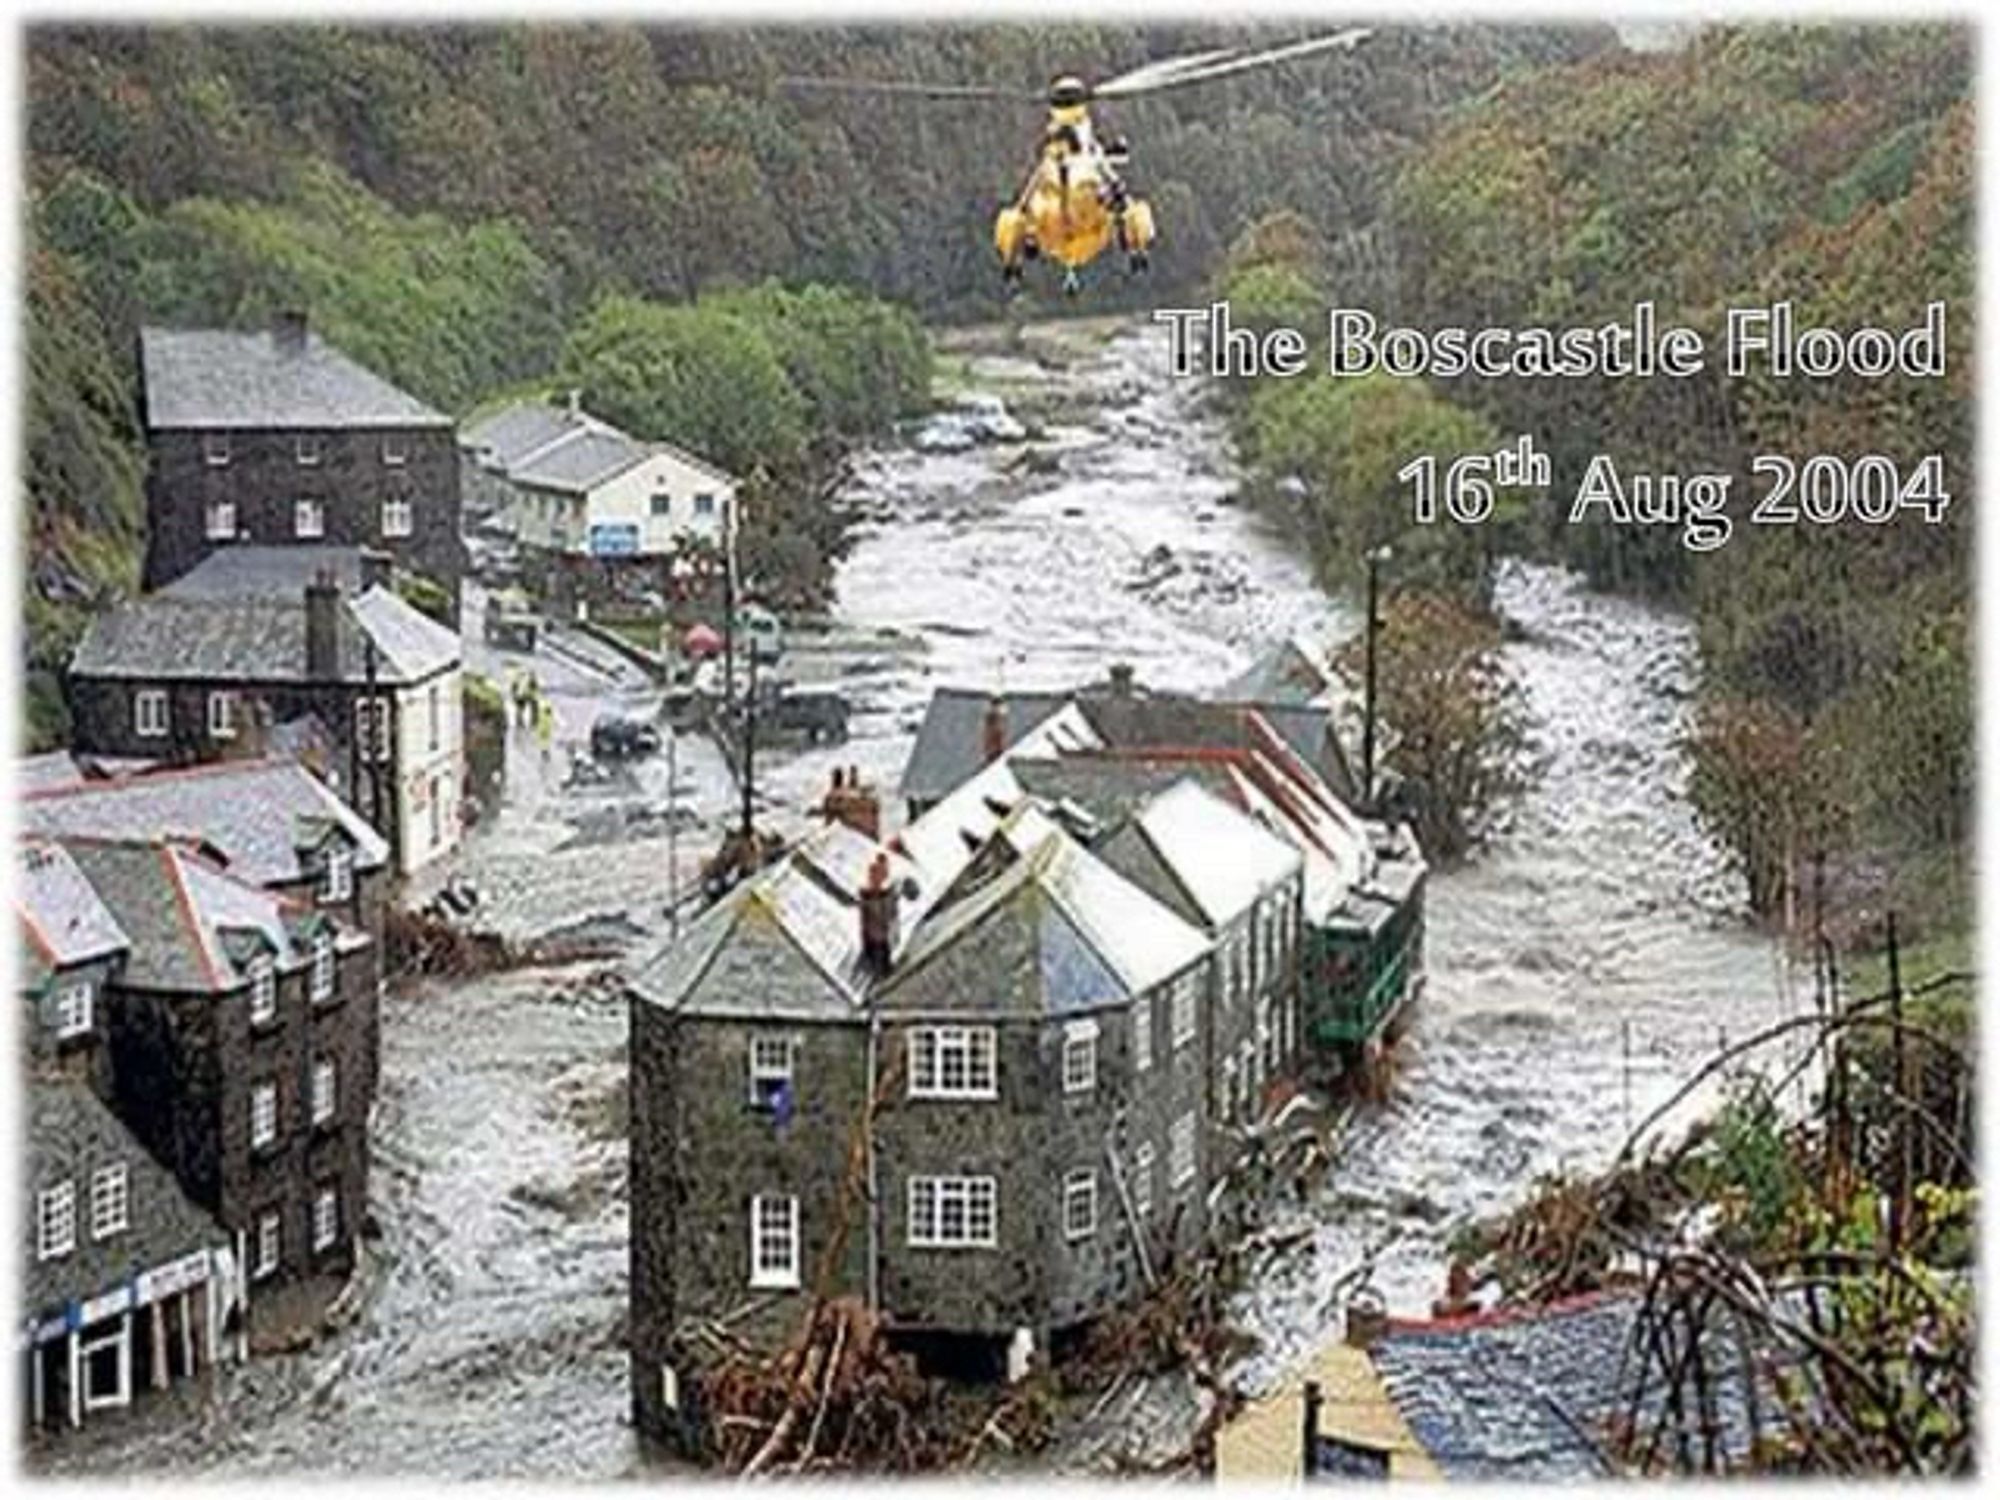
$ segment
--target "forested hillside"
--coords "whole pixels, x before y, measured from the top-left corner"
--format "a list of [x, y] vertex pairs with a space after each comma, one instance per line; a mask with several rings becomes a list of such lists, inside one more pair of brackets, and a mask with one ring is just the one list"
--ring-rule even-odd
[[[140, 321], [241, 324], [302, 303], [329, 337], [429, 401], [460, 412], [500, 390], [567, 376], [634, 430], [769, 466], [766, 515], [787, 519], [771, 543], [819, 549], [815, 456], [893, 417], [922, 392], [911, 318], [977, 315], [998, 307], [989, 218], [1029, 163], [1040, 117], [1034, 103], [952, 105], [786, 90], [777, 79], [792, 73], [998, 82], [1032, 94], [1060, 69], [1105, 74], [1175, 50], [1279, 38], [1272, 30], [1175, 27], [638, 28], [634, 27], [37, 27], [29, 35], [29, 493], [31, 729], [55, 730], [52, 677], [90, 599], [132, 583], [140, 514], [130, 351]], [[1399, 160], [1451, 106], [1523, 68], [1583, 56], [1612, 44], [1604, 29], [1430, 27], [1384, 29], [1360, 52], [1131, 103], [1113, 112], [1165, 230], [1149, 282], [1092, 288], [1097, 310], [1193, 289], [1246, 224], [1291, 205], [1345, 230], [1374, 222]], [[766, 281], [847, 288], [908, 310], [900, 317], [852, 298], [789, 303], [775, 290], [742, 295]], [[717, 356], [730, 379], [691, 385], [686, 371]]]
[[[1517, 78], [1459, 112], [1404, 162], [1372, 248], [1370, 301], [1338, 244], [1267, 231], [1243, 245], [1225, 279], [1236, 297], [1268, 311], [1338, 298], [1415, 326], [1585, 326], [1628, 318], [1636, 300], [1656, 300], [1661, 323], [1694, 326], [1719, 350], [1724, 309], [1793, 301], [1799, 326], [1910, 328], [1934, 298], [1947, 302], [1947, 378], [1731, 379], [1716, 358], [1702, 380], [1465, 380], [1425, 388], [1391, 380], [1271, 382], [1249, 397], [1240, 430], [1268, 479], [1307, 479], [1331, 565], [1350, 568], [1364, 546], [1408, 527], [1408, 496], [1393, 474], [1416, 451], [1468, 451], [1529, 431], [1556, 459], [1550, 493], [1475, 537], [1401, 536], [1413, 585], [1478, 583], [1497, 544], [1561, 556], [1609, 587], [1662, 595], [1695, 610], [1705, 674], [1691, 750], [1697, 808], [1740, 857], [1754, 902], [1772, 915], [1807, 912], [1823, 888], [1834, 910], [1858, 920], [1892, 906], [1946, 926], [1963, 920], [1972, 782], [1970, 646], [1974, 273], [1970, 34], [1950, 27], [1768, 27], [1708, 29], [1675, 53], [1608, 54]], [[1753, 454], [1887, 455], [1908, 474], [1925, 454], [1939, 453], [1951, 502], [1935, 525], [1910, 508], [1887, 522], [1750, 526]], [[1627, 473], [1715, 469], [1735, 475], [1734, 534], [1718, 551], [1691, 552], [1677, 527], [1566, 523], [1568, 498], [1593, 454], [1610, 453]]]

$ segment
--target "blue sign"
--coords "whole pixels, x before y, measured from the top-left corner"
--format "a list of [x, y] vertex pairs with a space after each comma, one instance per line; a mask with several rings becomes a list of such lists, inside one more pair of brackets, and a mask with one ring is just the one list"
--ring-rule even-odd
[[588, 550], [593, 556], [619, 556], [636, 554], [639, 550], [639, 525], [635, 522], [594, 523], [589, 527]]

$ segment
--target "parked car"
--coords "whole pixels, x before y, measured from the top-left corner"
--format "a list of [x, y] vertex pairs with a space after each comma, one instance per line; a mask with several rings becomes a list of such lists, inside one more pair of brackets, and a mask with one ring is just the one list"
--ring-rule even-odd
[[484, 616], [484, 637], [487, 644], [500, 648], [531, 652], [535, 650], [543, 620], [526, 594], [518, 590], [503, 590], [488, 596]]
[[783, 736], [796, 735], [811, 744], [845, 742], [848, 737], [849, 704], [843, 695], [829, 690], [799, 688], [782, 682], [759, 688], [759, 735]]
[[638, 758], [658, 753], [662, 745], [662, 738], [656, 726], [643, 720], [614, 716], [606, 716], [598, 719], [591, 728], [590, 749], [593, 757], [600, 760], [614, 760]]

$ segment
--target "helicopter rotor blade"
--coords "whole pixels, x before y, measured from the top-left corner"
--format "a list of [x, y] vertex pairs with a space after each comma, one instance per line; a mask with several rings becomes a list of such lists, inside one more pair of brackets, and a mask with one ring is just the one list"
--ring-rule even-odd
[[1126, 97], [1208, 80], [1337, 48], [1352, 49], [1373, 34], [1366, 27], [1353, 29], [1287, 44], [1245, 55], [1227, 49], [1220, 58], [1212, 54], [1195, 54], [1181, 66], [1172, 68], [1172, 58], [1167, 64], [1149, 65], [1112, 79], [1096, 87], [1092, 92], [1094, 98]]
[[1092, 90], [1093, 95], [1102, 96], [1108, 88], [1123, 94], [1158, 86], [1166, 79], [1180, 73], [1240, 55], [1241, 48], [1220, 48], [1179, 55], [1146, 63], [1095, 86]]
[[1006, 101], [1016, 103], [1037, 101], [1041, 97], [1039, 92], [989, 85], [932, 83], [909, 80], [879, 80], [802, 75], [785, 75], [776, 80], [779, 86], [790, 89], [901, 95], [940, 100], [973, 99]]

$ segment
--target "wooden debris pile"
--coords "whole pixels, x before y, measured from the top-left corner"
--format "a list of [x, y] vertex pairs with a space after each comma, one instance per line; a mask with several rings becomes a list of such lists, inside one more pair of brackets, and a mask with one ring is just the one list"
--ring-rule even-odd
[[856, 1297], [818, 1300], [791, 1339], [773, 1354], [759, 1354], [714, 1324], [690, 1336], [718, 1352], [700, 1376], [700, 1402], [707, 1455], [715, 1466], [742, 1476], [839, 1470], [917, 1472], [954, 1467], [977, 1441], [979, 1427], [994, 1418], [992, 1393], [967, 1395], [919, 1372], [912, 1357], [892, 1349], [875, 1315]]

